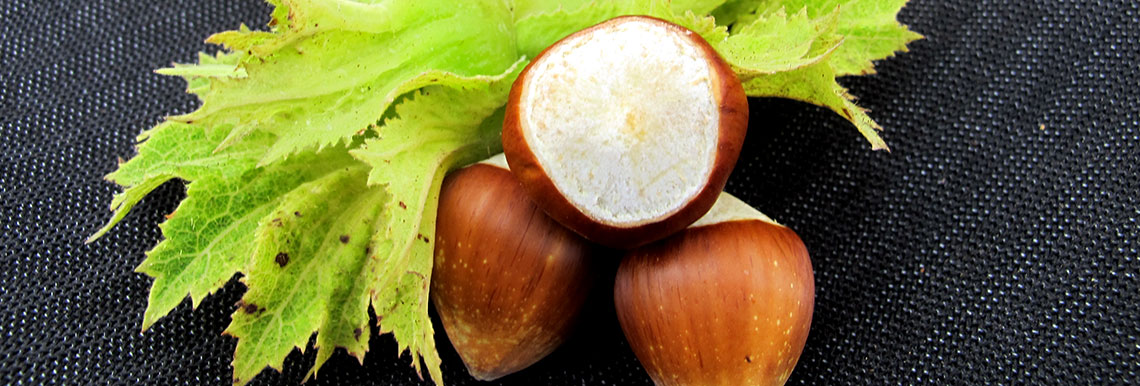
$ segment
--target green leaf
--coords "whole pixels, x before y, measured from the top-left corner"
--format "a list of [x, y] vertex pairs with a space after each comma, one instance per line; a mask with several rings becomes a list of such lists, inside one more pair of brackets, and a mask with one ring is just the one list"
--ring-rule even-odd
[[486, 87], [456, 88], [429, 85], [395, 108], [397, 117], [386, 122], [380, 131], [380, 138], [367, 140], [363, 147], [351, 153], [373, 167], [367, 180], [370, 185], [382, 186], [390, 197], [380, 223], [373, 236], [370, 257], [364, 265], [372, 278], [366, 289], [372, 296], [373, 307], [379, 319], [382, 333], [392, 332], [399, 343], [399, 352], [410, 350], [417, 372], [423, 359], [434, 382], [441, 385], [440, 360], [434, 346], [433, 329], [427, 312], [438, 193], [444, 176], [450, 170], [502, 151], [499, 137], [502, 121], [502, 111], [512, 83], [526, 63], [519, 61], [505, 73], [493, 78], [481, 78]]
[[172, 68], [159, 69], [154, 72], [165, 75], [179, 76], [187, 80], [187, 92], [197, 95], [199, 99], [209, 91], [216, 80], [247, 77], [249, 75], [237, 64], [243, 59], [243, 53], [232, 53], [223, 51], [214, 55], [199, 53], [198, 57], [199, 63], [190, 65], [175, 63]]
[[[367, 348], [367, 308], [371, 297], [384, 321], [381, 332], [394, 332], [402, 347], [424, 358], [434, 379], [441, 379], [426, 302], [410, 302], [409, 296], [427, 297], [426, 291], [396, 291], [392, 287], [412, 286], [409, 280], [425, 282], [430, 275], [431, 249], [422, 250], [421, 243], [410, 243], [404, 256], [393, 256], [403, 264], [373, 264], [366, 270], [365, 245], [376, 243], [372, 249], [383, 254], [393, 237], [385, 233], [374, 241], [369, 239], [381, 209], [420, 214], [421, 226], [412, 235], [412, 242], [434, 232], [434, 205], [442, 175], [456, 163], [478, 160], [486, 153], [498, 151], [496, 124], [482, 125], [504, 102], [510, 85], [526, 62], [518, 61], [505, 74], [464, 78], [450, 73], [427, 73], [422, 84], [432, 84], [395, 110], [400, 117], [385, 124], [383, 138], [400, 138], [399, 160], [437, 156], [442, 149], [450, 152], [439, 160], [438, 178], [427, 178], [427, 190], [404, 190], [403, 180], [433, 174], [434, 169], [410, 170], [392, 169], [398, 191], [410, 202], [421, 192], [420, 210], [407, 211], [380, 189], [365, 188], [366, 169], [340, 148], [329, 149], [320, 156], [302, 154], [282, 163], [275, 163], [231, 179], [204, 178], [192, 183], [188, 197], [164, 229], [168, 239], [155, 250], [140, 269], [157, 277], [145, 324], [166, 314], [189, 291], [196, 302], [207, 293], [215, 290], [239, 270], [245, 272], [249, 289], [227, 332], [240, 339], [234, 360], [235, 380], [244, 384], [267, 366], [279, 369], [284, 358], [295, 346], [303, 349], [312, 333], [317, 332], [318, 361], [310, 373], [314, 374], [338, 346], [346, 348], [350, 354], [362, 358]], [[279, 256], [288, 256], [286, 261], [312, 265], [313, 256], [328, 256], [329, 240], [344, 237], [358, 247], [324, 261], [335, 261], [336, 272], [273, 270], [269, 260], [281, 266]], [[450, 141], [414, 143], [409, 137], [423, 137], [423, 125], [456, 134]], [[215, 141], [202, 141], [195, 152], [175, 151], [201, 161], [208, 160]], [[232, 209], [225, 217], [205, 219], [195, 215], [219, 207]], [[333, 196], [362, 197], [361, 201], [344, 207], [329, 204]], [[380, 217], [382, 224], [395, 228], [406, 216]], [[479, 146], [470, 147], [472, 133], [479, 134]], [[145, 166], [151, 157], [139, 157], [133, 162]], [[318, 234], [325, 235], [321, 245], [312, 245]], [[232, 257], [253, 255], [252, 263]], [[350, 183], [354, 182], [367, 192], [357, 192]], [[337, 224], [365, 224], [348, 229]], [[296, 291], [306, 294], [302, 297], [287, 295]], [[173, 255], [167, 251], [196, 251]], [[387, 272], [374, 276], [378, 266]], [[123, 170], [147, 170], [140, 166]], [[224, 151], [238, 151], [237, 145]], [[265, 309], [273, 312], [245, 312]]]
[[615, 17], [626, 15], [647, 15], [669, 20], [673, 19], [673, 13], [668, 2], [661, 0], [597, 0], [583, 4], [576, 8], [562, 7], [552, 10], [544, 10], [534, 9], [529, 11], [526, 16], [518, 20], [516, 24], [519, 52], [526, 57], [534, 57], [544, 49], [564, 37], [585, 28]]
[[240, 174], [254, 167], [261, 150], [272, 141], [272, 136], [263, 134], [252, 137], [246, 143], [218, 152], [214, 151], [220, 141], [226, 137], [227, 132], [223, 130], [207, 129], [199, 125], [191, 125], [175, 122], [165, 122], [139, 136], [138, 140], [142, 141], [138, 148], [138, 154], [127, 162], [121, 164], [117, 170], [105, 178], [124, 186], [131, 186], [157, 175], [168, 175], [190, 181], [209, 175], [227, 175]]
[[580, 9], [588, 4], [597, 2], [597, 0], [511, 0], [511, 7], [513, 11], [516, 22], [523, 19], [537, 15], [550, 13], [558, 11], [571, 11]]
[[731, 0], [713, 12], [721, 24], [746, 24], [757, 18], [785, 9], [789, 11], [805, 10], [809, 18], [818, 19], [839, 9], [838, 22], [836, 33], [844, 37], [844, 43], [836, 51], [832, 58], [832, 66], [838, 76], [853, 75], [862, 75], [874, 73], [873, 61], [884, 59], [892, 56], [898, 51], [907, 52], [906, 44], [923, 37], [897, 22], [896, 16], [909, 0]]
[[924, 37], [900, 24], [896, 18], [898, 13], [906, 4], [908, 0], [857, 0], [846, 3], [841, 7], [838, 32], [845, 37], [844, 43], [837, 51], [832, 60], [832, 65], [839, 76], [871, 74], [875, 72], [872, 62], [894, 56], [895, 52], [908, 52], [907, 44]]
[[[366, 166], [354, 163], [301, 185], [281, 197], [275, 209], [261, 219], [254, 237], [252, 258], [246, 271], [245, 282], [248, 288], [232, 318], [226, 333], [239, 339], [233, 361], [235, 384], [245, 384], [268, 366], [280, 371], [285, 357], [295, 348], [304, 351], [312, 334], [328, 324], [332, 327], [349, 327], [349, 335], [366, 327], [368, 297], [362, 293], [353, 294], [352, 286], [368, 277], [361, 272], [371, 231], [387, 197], [382, 190], [370, 188], [365, 184]], [[351, 342], [336, 341], [354, 355], [362, 356], [367, 347], [367, 337], [360, 331]], [[320, 351], [332, 352], [335, 346], [319, 345]], [[352, 311], [347, 319], [344, 311]], [[328, 331], [321, 330], [318, 334], [325, 335]], [[343, 335], [344, 330], [333, 333]]]
[[112, 199], [111, 206], [113, 213], [112, 218], [101, 228], [85, 240], [86, 243], [91, 243], [102, 237], [128, 214], [133, 207], [152, 191], [166, 182], [170, 180], [174, 176], [166, 175], [156, 175], [135, 185], [125, 188], [123, 192], [115, 194]]
[[[512, 13], [498, 1], [454, 2], [443, 0], [370, 4], [347, 1], [296, 0], [277, 6], [288, 14], [286, 27], [279, 26], [271, 33], [242, 30], [215, 35], [209, 40], [246, 53], [237, 63], [247, 76], [216, 78], [208, 90], [201, 90], [202, 106], [194, 112], [172, 119], [214, 127], [229, 125], [234, 128], [219, 148], [231, 147], [256, 130], [276, 135], [276, 140], [263, 154], [258, 165], [264, 165], [305, 149], [319, 149], [342, 142], [376, 123], [396, 98], [408, 90], [400, 87], [425, 73], [443, 71], [465, 76], [499, 74], [517, 59], [513, 29], [509, 28]], [[182, 74], [211, 74], [216, 68], [199, 69], [193, 66], [181, 66], [174, 72]]]
[[[578, 10], [588, 5], [594, 7], [603, 6], [607, 3], [616, 3], [611, 0], [514, 0], [511, 5], [517, 20], [538, 14], [549, 13], [557, 11], [569, 11]], [[723, 4], [726, 0], [670, 0], [667, 5], [675, 14], [683, 14], [687, 12], [703, 15]], [[638, 3], [630, 3], [636, 7]], [[646, 9], [642, 7], [635, 9]]]
[[782, 8], [761, 17], [748, 24], [737, 27], [727, 39], [715, 47], [735, 68], [736, 72], [744, 82], [759, 75], [789, 71], [817, 63], [841, 46], [843, 38], [835, 33], [838, 10], [817, 19], [809, 19], [805, 9], [789, 16]]
[[763, 3], [771, 0], [727, 0], [717, 8], [710, 13], [716, 20], [719, 25], [727, 26], [735, 24], [739, 18], [754, 14], [759, 6]]
[[533, 57], [547, 47], [565, 36], [615, 17], [627, 15], [646, 15], [670, 21], [695, 31], [711, 43], [722, 41], [727, 37], [727, 30], [716, 25], [715, 20], [704, 14], [720, 5], [724, 0], [690, 0], [669, 2], [662, 0], [596, 0], [594, 1], [572, 1], [560, 3], [549, 1], [516, 2], [516, 11], [519, 52], [528, 57]]
[[689, 12], [700, 15], [706, 15], [726, 2], [726, 0], [671, 0], [670, 3], [672, 11], [678, 14], [682, 14]]
[[671, 15], [670, 21], [694, 31], [713, 47], [716, 48], [726, 40], [729, 36], [727, 28], [723, 26], [717, 25], [713, 17], [686, 11], [687, 12]]
[[813, 18], [812, 10], [803, 8], [793, 15], [786, 14], [783, 8], [769, 8], [761, 13], [738, 16], [732, 28], [732, 34], [718, 48], [728, 61], [732, 64], [748, 95], [755, 97], [778, 97], [794, 99], [829, 108], [854, 124], [859, 131], [871, 144], [874, 150], [890, 150], [876, 131], [883, 129], [867, 115], [865, 110], [856, 105], [848, 91], [837, 83], [836, 78], [839, 74], [832, 65], [846, 42], [838, 30], [842, 13], [838, 7], [827, 13], [818, 12]]
[[136, 270], [155, 278], [143, 322], [144, 330], [170, 311], [189, 295], [195, 308], [207, 294], [212, 293], [225, 284], [235, 273], [244, 270], [253, 250], [253, 235], [259, 224], [276, 206], [281, 196], [297, 189], [301, 184], [347, 166], [360, 164], [346, 155], [345, 149], [332, 149], [321, 154], [303, 154], [287, 162], [250, 170], [241, 174], [225, 176], [209, 175], [190, 182], [186, 197], [169, 220], [161, 225], [165, 239], [147, 254], [147, 258]]
[[865, 110], [859, 107], [852, 101], [853, 97], [841, 86], [836, 81], [836, 73], [831, 67], [830, 62], [825, 60], [796, 70], [768, 75], [760, 75], [744, 83], [745, 92], [750, 96], [759, 97], [780, 97], [798, 100], [826, 107], [841, 115], [854, 124], [859, 131], [871, 144], [873, 150], [890, 150], [876, 131], [883, 129], [867, 115]]
[[219, 152], [214, 151], [225, 136], [227, 131], [174, 122], [166, 122], [140, 135], [141, 144], [137, 155], [106, 178], [127, 188], [111, 202], [115, 213], [107, 225], [89, 239], [97, 239], [124, 217], [135, 204], [156, 187], [173, 178], [189, 181], [187, 197], [161, 226], [165, 239], [149, 252], [137, 270], [155, 278], [142, 326], [145, 330], [189, 296], [195, 308], [206, 295], [214, 292], [245, 266], [251, 251], [252, 235], [258, 221], [272, 209], [277, 198], [302, 183], [343, 165], [356, 164], [342, 148], [320, 154], [303, 154], [288, 162], [275, 164], [265, 168], [254, 168], [262, 150], [272, 142], [272, 135], [260, 133], [250, 136], [247, 141]]
[[237, 146], [215, 154], [213, 150], [226, 134], [224, 130], [207, 130], [203, 127], [171, 122], [165, 122], [139, 136], [138, 154], [129, 161], [119, 165], [119, 169], [105, 178], [124, 187], [124, 193], [116, 194], [111, 205], [114, 215], [108, 223], [86, 241], [91, 242], [102, 236], [126, 216], [134, 205], [150, 192], [170, 179], [177, 178], [190, 181], [209, 175], [215, 176], [240, 174], [252, 168], [261, 150], [272, 138], [266, 135], [257, 135], [241, 146]]

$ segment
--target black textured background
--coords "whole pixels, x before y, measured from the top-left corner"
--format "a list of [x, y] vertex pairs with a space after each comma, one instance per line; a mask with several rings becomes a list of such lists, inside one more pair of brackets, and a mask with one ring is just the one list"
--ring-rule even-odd
[[[879, 75], [843, 80], [883, 127], [892, 152], [874, 152], [846, 121], [820, 108], [783, 100], [754, 100], [748, 144], [728, 189], [797, 231], [809, 247], [816, 274], [817, 303], [810, 337], [791, 384], [980, 383], [1113, 384], [1140, 383], [1140, 261], [1137, 163], [1140, 159], [1140, 5], [1135, 0], [1067, 1], [913, 0], [899, 18], [928, 39], [912, 44], [910, 52], [879, 64]], [[146, 199], [106, 238], [87, 246], [82, 241], [108, 219], [107, 206], [116, 188], [100, 178], [133, 153], [133, 137], [168, 114], [190, 111], [196, 104], [179, 79], [154, 75], [151, 69], [193, 60], [209, 34], [245, 24], [264, 25], [269, 9], [257, 0], [220, 0], [181, 2], [3, 0], [0, 7], [0, 227], [0, 383], [228, 384], [234, 339], [220, 336], [243, 289], [233, 282], [194, 311], [185, 303], [145, 334], [138, 333], [151, 279], [132, 271], [161, 236], [157, 225], [179, 202], [184, 187], [171, 182]], [[516, 385], [649, 384], [624, 342], [602, 295], [594, 315], [570, 345], [534, 367], [502, 381]], [[339, 354], [312, 384], [418, 384], [406, 356], [395, 360], [395, 343], [388, 337], [376, 339], [363, 367]], [[254, 384], [297, 384], [312, 360], [313, 351], [291, 354], [283, 374], [267, 371]], [[452, 384], [474, 384], [441, 334], [445, 378]]]

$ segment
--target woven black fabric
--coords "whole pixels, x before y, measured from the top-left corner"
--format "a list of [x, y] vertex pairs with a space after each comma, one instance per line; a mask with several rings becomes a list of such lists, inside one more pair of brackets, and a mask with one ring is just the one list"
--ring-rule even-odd
[[[874, 152], [849, 124], [824, 109], [784, 100], [754, 100], [748, 144], [727, 189], [799, 232], [812, 253], [818, 297], [811, 334], [791, 384], [981, 383], [1100, 384], [1138, 383], [1140, 368], [1140, 242], [1137, 165], [1140, 160], [1140, 4], [1133, 0], [1071, 1], [913, 0], [900, 19], [929, 38], [913, 44], [910, 52], [879, 64], [877, 75], [843, 80], [883, 127], [892, 152]], [[5, 0], [0, 7], [0, 227], [0, 384], [228, 384], [234, 339], [220, 335], [243, 288], [233, 282], [193, 311], [185, 303], [145, 334], [138, 333], [151, 279], [132, 271], [161, 236], [157, 225], [180, 201], [184, 188], [177, 182], [161, 187], [105, 238], [87, 246], [82, 241], [109, 218], [108, 204], [116, 188], [100, 178], [133, 153], [133, 137], [168, 114], [190, 111], [196, 104], [180, 80], [152, 74], [151, 69], [193, 60], [209, 33], [267, 22], [268, 8], [256, 0], [215, 0], [190, 2]], [[516, 385], [650, 384], [622, 337], [604, 294], [577, 338], [546, 361], [501, 382]], [[395, 343], [388, 337], [376, 339], [363, 366], [339, 353], [311, 384], [419, 384], [406, 356], [397, 360]], [[254, 384], [298, 384], [313, 359], [313, 350], [289, 356], [283, 373], [265, 372]], [[455, 385], [474, 384], [443, 336], [439, 336], [446, 380]]]

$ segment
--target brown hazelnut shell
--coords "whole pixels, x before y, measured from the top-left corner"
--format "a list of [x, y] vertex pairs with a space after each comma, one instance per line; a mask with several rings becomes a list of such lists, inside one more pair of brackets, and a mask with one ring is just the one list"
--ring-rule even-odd
[[690, 228], [659, 242], [629, 251], [619, 270], [615, 285], [615, 305], [620, 323], [630, 346], [656, 385], [781, 385], [787, 380], [803, 349], [810, 329], [814, 299], [814, 280], [809, 256], [800, 238], [789, 228], [757, 219], [731, 221]]
[[472, 375], [479, 380], [492, 380], [528, 367], [553, 351], [568, 337], [596, 279], [590, 256], [596, 252], [596, 246], [549, 218], [528, 199], [519, 184], [507, 169], [481, 162], [455, 172], [444, 180], [441, 191], [437, 225], [435, 255], [430, 294], [448, 337]]

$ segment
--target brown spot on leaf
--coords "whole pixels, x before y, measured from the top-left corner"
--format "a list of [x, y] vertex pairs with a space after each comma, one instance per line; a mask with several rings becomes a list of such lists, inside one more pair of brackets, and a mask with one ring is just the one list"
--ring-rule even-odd
[[279, 252], [275, 257], [275, 262], [281, 267], [283, 267], [288, 264], [289, 260], [289, 255], [285, 252]]
[[417, 237], [426, 243], [428, 243], [430, 242], [429, 238], [425, 236], [422, 234], [418, 234]]
[[370, 254], [371, 250], [370, 246], [366, 246], [364, 251], [366, 255]]
[[350, 236], [348, 235], [342, 235], [339, 237], [339, 241], [343, 244], [347, 244], [350, 240]]
[[252, 303], [247, 303], [242, 300], [238, 303], [239, 308], [246, 314], [253, 314], [262, 310], [256, 304]]
[[748, 363], [751, 363], [752, 361], [750, 357], [751, 356], [746, 356], [745, 358]]
[[302, 217], [301, 213], [299, 211], [295, 211], [294, 214], [297, 217]]
[[399, 201], [398, 204], [401, 208], [402, 209], [407, 209], [407, 207], [405, 203], [403, 201]]
[[283, 225], [281, 218], [274, 218], [271, 222], [272, 225], [278, 227], [282, 227]]
[[356, 340], [359, 341], [362, 333], [362, 329], [360, 328], [356, 328], [353, 332], [355, 341]]

